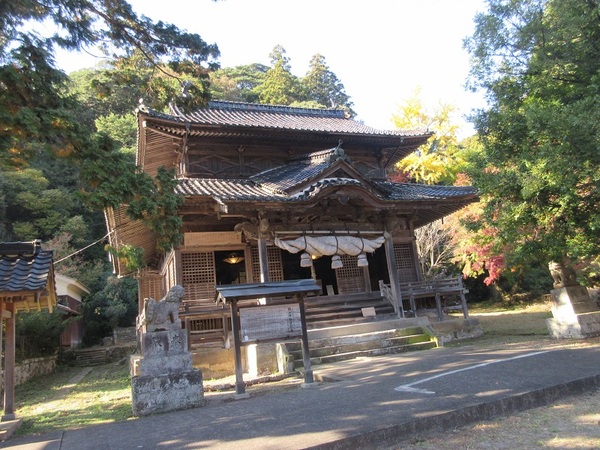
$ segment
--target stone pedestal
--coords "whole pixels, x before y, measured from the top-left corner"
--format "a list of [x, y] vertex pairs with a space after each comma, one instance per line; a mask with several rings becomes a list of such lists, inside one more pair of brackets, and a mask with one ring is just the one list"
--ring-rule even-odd
[[193, 368], [191, 355], [187, 349], [187, 337], [184, 329], [174, 329], [161, 331], [144, 332], [141, 337], [141, 355], [134, 355], [131, 359], [132, 387], [132, 399], [133, 415], [138, 416], [159, 413], [195, 407], [203, 404], [203, 394], [202, 371]]
[[586, 288], [578, 285], [557, 288], [551, 291], [553, 298], [554, 304], [552, 308], [553, 318], [547, 320], [547, 324], [550, 334], [556, 338], [575, 338], [580, 339], [600, 335], [600, 309], [596, 303], [590, 297]]

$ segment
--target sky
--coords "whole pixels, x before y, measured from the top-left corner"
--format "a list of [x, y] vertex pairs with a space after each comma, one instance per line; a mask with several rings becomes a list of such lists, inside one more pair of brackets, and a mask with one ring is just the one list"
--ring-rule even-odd
[[[454, 105], [458, 109], [455, 120], [460, 126], [459, 138], [473, 134], [471, 125], [463, 118], [473, 109], [484, 105], [482, 93], [469, 93], [463, 88], [470, 68], [468, 54], [462, 47], [464, 38], [472, 34], [474, 14], [485, 9], [484, 0], [213, 0], [129, 0], [135, 12], [157, 20], [172, 23], [182, 29], [199, 34], [207, 43], [217, 43], [221, 53], [219, 60], [222, 68], [255, 63], [270, 65], [269, 54], [277, 44], [284, 48], [294, 74], [301, 77], [306, 74], [311, 57], [318, 53], [324, 56], [329, 68], [343, 84], [354, 105], [358, 120], [379, 129], [393, 129], [392, 115], [398, 112], [399, 106], [414, 95], [416, 89], [420, 89], [423, 104], [431, 110], [441, 103]], [[61, 55], [57, 61], [67, 72], [94, 65], [94, 61], [84, 55]]]

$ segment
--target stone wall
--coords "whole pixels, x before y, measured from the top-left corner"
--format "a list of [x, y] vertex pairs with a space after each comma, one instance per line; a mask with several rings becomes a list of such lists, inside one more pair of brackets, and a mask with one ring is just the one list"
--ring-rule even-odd
[[[15, 385], [21, 384], [35, 377], [50, 374], [55, 371], [57, 363], [57, 357], [55, 356], [35, 358], [25, 360], [15, 365]], [[4, 374], [2, 371], [0, 384], [3, 390], [4, 384]]]

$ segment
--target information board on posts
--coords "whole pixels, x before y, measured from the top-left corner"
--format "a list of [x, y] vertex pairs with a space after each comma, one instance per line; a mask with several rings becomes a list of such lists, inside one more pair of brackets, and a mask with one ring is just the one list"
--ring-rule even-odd
[[241, 336], [241, 342], [245, 343], [257, 341], [272, 340], [280, 339], [283, 340], [301, 337], [302, 335], [300, 309], [298, 304], [287, 304], [285, 305], [265, 305], [257, 307], [240, 308]]

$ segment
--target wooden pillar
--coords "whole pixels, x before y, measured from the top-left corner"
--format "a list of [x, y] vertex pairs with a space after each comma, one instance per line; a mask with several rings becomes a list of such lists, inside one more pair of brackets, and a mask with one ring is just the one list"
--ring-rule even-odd
[[237, 300], [232, 300], [230, 306], [231, 304], [232, 329], [234, 340], [235, 364], [236, 386], [236, 394], [240, 397], [245, 397], [245, 384], [243, 380], [243, 372], [241, 348], [241, 341], [240, 337], [241, 329], [241, 324], [237, 302]]
[[296, 298], [299, 305], [302, 335], [301, 342], [303, 356], [304, 372], [305, 383], [309, 384], [314, 382], [314, 378], [313, 373], [310, 356], [306, 320], [304, 300], [304, 294], [296, 294]]
[[399, 317], [404, 317], [404, 312], [402, 302], [402, 297], [399, 282], [399, 277], [393, 245], [393, 236], [386, 231], [384, 233], [385, 242], [384, 242], [386, 258], [390, 280], [390, 286], [392, 294], [396, 301], [395, 309]]
[[418, 247], [416, 241], [413, 221], [411, 220], [409, 223], [409, 227], [411, 239], [412, 252], [413, 256], [413, 264], [415, 268], [415, 273], [418, 281], [423, 281], [423, 276], [421, 270], [421, 265], [419, 261], [420, 256], [418, 251]]
[[363, 271], [363, 276], [365, 288], [365, 292], [367, 293], [371, 293], [372, 291], [371, 281], [370, 279], [369, 268], [367, 265], [366, 267], [362, 267]]
[[258, 238], [258, 251], [259, 255], [260, 277], [260, 282], [265, 283], [270, 281], [268, 262], [267, 241], [261, 233]]
[[15, 322], [14, 303], [8, 301], [6, 304], [7, 317], [5, 323], [5, 337], [4, 360], [4, 414], [1, 419], [2, 421], [15, 420], [14, 408], [15, 404], [15, 349], [16, 345]]

